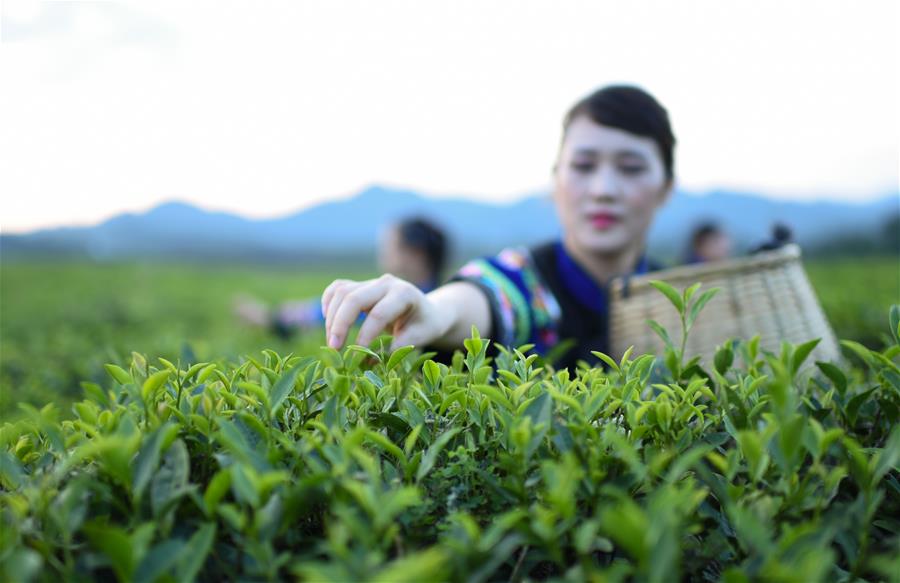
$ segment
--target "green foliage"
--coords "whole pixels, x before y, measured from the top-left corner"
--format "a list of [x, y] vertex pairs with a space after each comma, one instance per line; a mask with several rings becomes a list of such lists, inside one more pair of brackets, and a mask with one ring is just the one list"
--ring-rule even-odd
[[[757, 340], [726, 342], [716, 354], [712, 372], [682, 361], [683, 347], [670, 346], [661, 364], [654, 355], [626, 355], [619, 361], [598, 353], [606, 369], [581, 367], [575, 375], [543, 366], [525, 347], [500, 349], [495, 360], [487, 356], [489, 341], [474, 332], [448, 365], [406, 346], [388, 354], [389, 339], [303, 357], [269, 350], [237, 361], [179, 362], [133, 354], [128, 369], [110, 364], [106, 382], [85, 386], [86, 399], [72, 406], [73, 418], [61, 420], [57, 406], [23, 407], [20, 420], [0, 426], [0, 579], [160, 581], [216, 580], [465, 581], [540, 579], [574, 580], [874, 581], [895, 576], [900, 568], [900, 347], [895, 338], [883, 352], [845, 342], [865, 368], [854, 369], [828, 362], [801, 369], [815, 343], [784, 347], [779, 355], [760, 353]], [[680, 294], [660, 283], [688, 329], [710, 294], [691, 288]], [[890, 327], [897, 328], [897, 311], [890, 312]]]
[[[175, 364], [235, 360], [266, 345], [283, 352], [300, 351], [311, 354], [322, 342], [323, 333], [317, 329], [297, 334], [289, 341], [274, 336], [268, 330], [247, 328], [233, 314], [233, 301], [237, 292], [256, 296], [274, 306], [279, 302], [317, 297], [336, 275], [329, 271], [245, 267], [221, 265], [194, 266], [154, 264], [26, 263], [7, 262], [0, 262], [0, 419], [9, 421], [18, 415], [16, 403], [25, 401], [37, 406], [53, 401], [67, 417], [72, 404], [83, 396], [83, 384], [103, 385], [110, 377], [103, 363], [114, 362], [128, 372], [133, 351], [162, 357]], [[367, 277], [368, 273], [352, 269], [342, 276]]]
[[[272, 336], [268, 331], [248, 329], [231, 316], [234, 293], [245, 292], [273, 304], [286, 300], [316, 297], [336, 277], [365, 277], [370, 274], [354, 268], [341, 269], [339, 275], [329, 266], [318, 272], [309, 269], [246, 267], [234, 265], [98, 264], [69, 262], [19, 263], [5, 260], [0, 265], [0, 420], [10, 420], [20, 414], [15, 404], [24, 401], [36, 406], [55, 401], [63, 416], [70, 416], [71, 407], [88, 389], [109, 382], [103, 363], [114, 362], [128, 370], [132, 352], [161, 356], [173, 363], [231, 362], [266, 345], [283, 353], [313, 354], [323, 340], [323, 331], [314, 330], [287, 341]], [[832, 326], [839, 337], [854, 340], [870, 348], [879, 348], [891, 334], [884, 326], [884, 313], [900, 296], [896, 256], [890, 257], [806, 261], [806, 269]]]
[[[667, 282], [654, 280], [649, 284], [665, 295], [678, 313], [681, 325], [680, 345], [675, 346], [669, 333], [658, 322], [651, 320], [647, 322], [650, 327], [663, 341], [666, 348], [663, 358], [675, 381], [687, 377], [696, 372], [699, 359], [693, 359], [687, 363], [684, 362], [687, 339], [698, 315], [709, 301], [720, 291], [717, 287], [706, 291], [697, 296], [701, 284], [697, 283], [687, 288], [681, 294]], [[720, 350], [716, 360], [728, 360], [728, 355]], [[725, 366], [720, 362], [715, 366], [719, 368]]]
[[871, 348], [881, 347], [891, 335], [891, 331], [884, 328], [884, 314], [900, 297], [900, 275], [898, 269], [899, 258], [894, 247], [895, 254], [881, 257], [862, 257], [806, 261], [805, 265], [808, 275], [826, 314], [838, 337], [851, 339]]

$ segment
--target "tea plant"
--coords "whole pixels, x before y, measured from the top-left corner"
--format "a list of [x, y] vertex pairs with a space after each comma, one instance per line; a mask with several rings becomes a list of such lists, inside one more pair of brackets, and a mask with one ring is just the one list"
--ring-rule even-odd
[[[51, 401], [59, 405], [61, 418], [71, 418], [72, 404], [82, 398], [81, 381], [100, 383], [106, 378], [103, 363], [127, 361], [132, 351], [188, 362], [214, 359], [233, 360], [266, 346], [282, 353], [313, 354], [322, 342], [322, 331], [299, 334], [288, 343], [264, 331], [249, 330], [231, 315], [234, 293], [243, 291], [270, 303], [317, 296], [335, 277], [368, 278], [373, 274], [360, 266], [269, 267], [228, 264], [184, 265], [151, 263], [17, 262], [4, 255], [0, 264], [0, 422], [18, 419], [21, 413], [16, 404], [23, 401], [39, 407]], [[884, 345], [884, 314], [900, 295], [897, 255], [879, 258], [812, 259], [804, 263], [811, 281], [836, 334], [876, 349]]]
[[[890, 312], [891, 345], [879, 352], [851, 342], [844, 345], [864, 363], [864, 370], [823, 362], [803, 368], [815, 343], [784, 347], [780, 354], [764, 353], [754, 339], [723, 344], [710, 371], [697, 362], [682, 363], [683, 349], [671, 345], [664, 356], [626, 354], [619, 361], [598, 353], [607, 367], [557, 371], [523, 347], [501, 349], [494, 360], [476, 330], [448, 364], [408, 347], [388, 352], [388, 340], [305, 356], [267, 352], [235, 362], [175, 362], [134, 354], [126, 367], [107, 365], [110, 382], [84, 384], [87, 398], [73, 406], [74, 419], [61, 420], [58, 408], [24, 406], [25, 418], [0, 427], [0, 571], [4, 580], [217, 581], [221, 580], [388, 581], [483, 581], [536, 579], [614, 581], [825, 581], [888, 580], [900, 573], [900, 306]], [[685, 327], [693, 320], [690, 297], [677, 294]]]

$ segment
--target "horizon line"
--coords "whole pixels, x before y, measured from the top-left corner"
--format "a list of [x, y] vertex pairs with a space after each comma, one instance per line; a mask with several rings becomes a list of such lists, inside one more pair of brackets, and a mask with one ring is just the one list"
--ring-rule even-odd
[[[271, 214], [248, 214], [246, 209], [238, 209], [209, 206], [201, 202], [192, 201], [189, 197], [179, 196], [160, 197], [156, 202], [136, 208], [125, 208], [105, 214], [99, 218], [82, 221], [45, 223], [29, 226], [19, 227], [0, 224], [0, 235], [27, 235], [49, 230], [89, 228], [98, 226], [114, 218], [125, 215], [142, 215], [164, 206], [173, 205], [184, 205], [210, 213], [230, 215], [252, 221], [263, 221], [277, 219], [301, 213], [326, 204], [351, 200], [371, 190], [381, 189], [398, 193], [410, 193], [426, 199], [439, 201], [462, 200], [493, 206], [509, 206], [528, 199], [549, 195], [549, 189], [533, 189], [513, 198], [485, 202], [477, 193], [459, 194], [442, 193], [382, 182], [373, 182], [349, 193], [312, 201], [295, 209]], [[855, 195], [831, 196], [821, 193], [806, 197], [782, 193], [764, 192], [747, 188], [714, 186], [699, 188], [676, 186], [674, 193], [702, 197], [720, 193], [766, 199], [774, 202], [808, 204], [873, 204], [896, 196], [900, 207], [900, 187], [874, 190], [868, 195]]]

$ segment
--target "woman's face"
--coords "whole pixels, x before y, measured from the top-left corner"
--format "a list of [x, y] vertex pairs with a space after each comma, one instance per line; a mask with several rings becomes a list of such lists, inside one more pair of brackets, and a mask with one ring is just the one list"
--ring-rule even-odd
[[636, 247], [643, 247], [646, 234], [656, 211], [668, 198], [671, 188], [658, 147], [652, 139], [594, 123], [588, 116], [579, 116], [571, 122], [564, 138], [554, 172], [554, 198], [567, 244], [582, 253], [607, 256], [620, 254]]
[[396, 226], [392, 226], [381, 233], [377, 258], [380, 270], [416, 284], [422, 283], [423, 278], [427, 278], [428, 269], [424, 253], [406, 244], [400, 231]]
[[723, 233], [715, 233], [705, 238], [697, 245], [695, 252], [696, 256], [703, 261], [718, 261], [726, 259], [731, 255], [731, 241], [729, 237]]
[[384, 272], [399, 276], [403, 271], [404, 265], [408, 258], [407, 249], [403, 242], [401, 235], [395, 226], [391, 226], [381, 232], [378, 250], [378, 261], [380, 270]]

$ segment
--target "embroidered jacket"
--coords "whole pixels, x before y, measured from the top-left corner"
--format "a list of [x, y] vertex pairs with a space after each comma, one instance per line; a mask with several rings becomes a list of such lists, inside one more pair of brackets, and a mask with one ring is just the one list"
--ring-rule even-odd
[[[575, 344], [555, 363], [558, 368], [575, 366], [579, 359], [592, 363], [599, 362], [590, 351], [608, 352], [608, 293], [568, 254], [560, 240], [531, 248], [513, 248], [504, 250], [494, 257], [476, 259], [465, 264], [451, 280], [472, 282], [485, 293], [491, 306], [492, 338], [496, 343], [507, 346], [534, 344], [534, 351], [545, 356], [559, 342], [571, 339]], [[634, 270], [635, 275], [656, 269], [643, 257]]]

